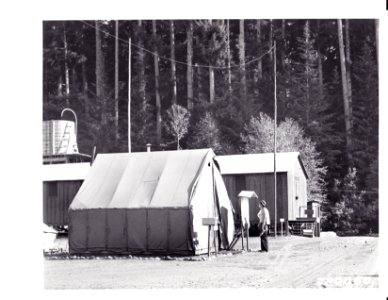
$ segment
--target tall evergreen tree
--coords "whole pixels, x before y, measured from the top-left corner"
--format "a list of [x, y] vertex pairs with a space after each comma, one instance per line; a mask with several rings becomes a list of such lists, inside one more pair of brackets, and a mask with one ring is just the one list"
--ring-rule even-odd
[[152, 32], [154, 43], [154, 63], [155, 85], [155, 90], [156, 122], [156, 140], [157, 148], [161, 147], [160, 146], [162, 133], [161, 132], [162, 121], [161, 114], [161, 104], [159, 86], [159, 59], [157, 43], [157, 36], [156, 21], [152, 19]]
[[339, 43], [340, 57], [341, 75], [343, 95], [345, 124], [346, 144], [347, 149], [348, 165], [351, 165], [353, 160], [352, 155], [352, 149], [353, 145], [352, 136], [352, 123], [353, 117], [351, 113], [352, 112], [351, 105], [351, 95], [349, 89], [349, 85], [348, 78], [349, 74], [346, 67], [346, 60], [344, 46], [343, 35], [343, 31], [342, 20], [338, 18], [337, 22], [338, 28], [338, 39]]

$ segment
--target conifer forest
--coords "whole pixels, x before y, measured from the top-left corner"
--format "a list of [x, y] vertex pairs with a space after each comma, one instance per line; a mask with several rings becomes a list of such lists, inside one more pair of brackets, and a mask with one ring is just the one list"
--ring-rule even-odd
[[[61, 110], [68, 107], [76, 112], [78, 119], [78, 146], [81, 153], [92, 154], [95, 146], [97, 153], [128, 152], [128, 112], [130, 107], [130, 152], [146, 151], [146, 144], [151, 144], [152, 151], [184, 149], [212, 148], [217, 155], [247, 153], [274, 152], [274, 125], [277, 129], [277, 152], [299, 151], [308, 173], [308, 198], [321, 201], [323, 213], [322, 226], [324, 230], [365, 234], [378, 232], [378, 156], [379, 136], [378, 43], [379, 39], [378, 20], [366, 19], [248, 19], [234, 20], [131, 20], [43, 21], [43, 120], [61, 119]], [[73, 115], [63, 114], [65, 119], [73, 120]]]

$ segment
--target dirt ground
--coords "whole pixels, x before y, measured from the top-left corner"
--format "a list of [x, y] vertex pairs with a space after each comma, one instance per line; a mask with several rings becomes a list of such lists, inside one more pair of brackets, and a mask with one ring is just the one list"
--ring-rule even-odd
[[[101, 257], [90, 259], [79, 257], [45, 257], [44, 262], [44, 284], [46, 289], [76, 289], [175, 288], [239, 288], [243, 287], [258, 288], [333, 288], [352, 287], [379, 288], [377, 267], [378, 245], [378, 237], [345, 237], [329, 236], [318, 238], [312, 238], [291, 236], [285, 237], [269, 238], [270, 252], [264, 253], [256, 251], [261, 248], [259, 238], [251, 237], [249, 241], [250, 251], [241, 251], [241, 239], [235, 247], [235, 251], [220, 253], [216, 256], [212, 255], [209, 261], [206, 255], [189, 258], [161, 257]], [[66, 240], [62, 239], [59, 243], [66, 248]]]

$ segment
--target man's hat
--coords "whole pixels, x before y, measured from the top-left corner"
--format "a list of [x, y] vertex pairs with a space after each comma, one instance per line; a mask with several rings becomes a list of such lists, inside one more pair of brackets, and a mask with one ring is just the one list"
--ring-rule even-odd
[[266, 202], [266, 201], [262, 199], [261, 201], [260, 199], [260, 204], [264, 207], [265, 207], [267, 203]]

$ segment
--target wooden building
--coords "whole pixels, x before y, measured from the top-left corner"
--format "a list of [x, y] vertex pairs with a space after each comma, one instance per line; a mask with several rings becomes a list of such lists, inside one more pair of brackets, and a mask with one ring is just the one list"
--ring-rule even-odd
[[[274, 157], [273, 153], [264, 153], [262, 154], [250, 154], [219, 156], [215, 157], [218, 163], [230, 198], [237, 215], [240, 216], [240, 206], [237, 195], [243, 190], [248, 190], [255, 191], [259, 198], [266, 200], [268, 208], [270, 212], [271, 225], [274, 225], [275, 214], [274, 187]], [[277, 225], [283, 218], [286, 225], [289, 220], [295, 220], [301, 217], [305, 217], [305, 211], [307, 207], [307, 182], [308, 176], [302, 161], [298, 152], [290, 152], [286, 153], [276, 153], [277, 206]], [[259, 206], [258, 201], [253, 198], [249, 204], [251, 225], [258, 224], [258, 219], [257, 214], [259, 210]]]
[[42, 180], [43, 182], [43, 222], [47, 225], [59, 228], [62, 228], [68, 225], [68, 208], [83, 182], [90, 168], [90, 163], [69, 163], [67, 164], [46, 164], [42, 166], [43, 176]]

